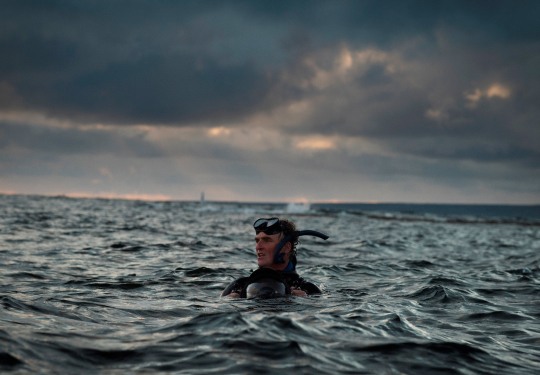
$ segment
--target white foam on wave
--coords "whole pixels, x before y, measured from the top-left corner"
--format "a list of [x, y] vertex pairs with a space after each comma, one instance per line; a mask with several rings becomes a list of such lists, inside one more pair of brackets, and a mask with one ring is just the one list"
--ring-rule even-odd
[[311, 205], [307, 202], [292, 202], [287, 204], [286, 208], [286, 212], [289, 213], [305, 213], [310, 211], [311, 209]]

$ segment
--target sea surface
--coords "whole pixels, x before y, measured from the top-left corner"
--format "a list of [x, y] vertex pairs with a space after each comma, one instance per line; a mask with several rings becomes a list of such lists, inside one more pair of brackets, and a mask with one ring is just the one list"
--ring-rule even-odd
[[[287, 213], [287, 205], [270, 204], [175, 202], [154, 202], [27, 196], [0, 196], [0, 373], [27, 374], [256, 374], [540, 374], [540, 206], [381, 205], [327, 204]], [[235, 278], [248, 275], [256, 266], [252, 223], [257, 217], [283, 216], [294, 220], [299, 228], [320, 230], [330, 235], [330, 240], [302, 237], [298, 252], [298, 273], [320, 286], [322, 296], [255, 300], [219, 298], [222, 290]]]

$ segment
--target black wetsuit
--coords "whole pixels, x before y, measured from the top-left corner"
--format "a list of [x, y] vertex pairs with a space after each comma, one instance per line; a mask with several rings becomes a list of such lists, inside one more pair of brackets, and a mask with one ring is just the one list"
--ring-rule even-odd
[[[307, 295], [321, 294], [321, 290], [314, 284], [303, 279], [294, 271], [288, 272], [274, 272], [279, 275], [279, 281], [282, 281], [286, 287], [287, 294], [290, 294], [290, 288], [296, 288], [304, 291]], [[253, 276], [262, 270], [261, 268], [248, 277], [242, 277], [229, 284], [222, 293], [221, 296], [226, 296], [232, 293], [239, 293], [241, 298], [246, 298], [246, 292], [248, 285], [255, 281], [254, 280]]]

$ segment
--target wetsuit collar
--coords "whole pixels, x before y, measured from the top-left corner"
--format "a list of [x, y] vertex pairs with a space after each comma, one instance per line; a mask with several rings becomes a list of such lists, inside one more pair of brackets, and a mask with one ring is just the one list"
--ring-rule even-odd
[[295, 268], [292, 262], [290, 260], [287, 266], [282, 272], [294, 272], [295, 270]]

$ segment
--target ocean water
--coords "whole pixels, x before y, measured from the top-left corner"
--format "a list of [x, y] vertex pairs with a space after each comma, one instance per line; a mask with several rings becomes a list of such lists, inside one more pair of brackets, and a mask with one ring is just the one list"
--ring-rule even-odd
[[[286, 372], [300, 374], [540, 374], [540, 207], [421, 205], [311, 205], [308, 212], [286, 212], [286, 205], [182, 202], [148, 202], [17, 196], [0, 196], [0, 372], [18, 374], [69, 374], [92, 373], [115, 374], [280, 374]], [[318, 229], [330, 234], [330, 240], [302, 237], [298, 252], [298, 273], [321, 287], [323, 295], [309, 298], [293, 297], [271, 300], [234, 300], [218, 297], [225, 286], [236, 277], [248, 275], [256, 266], [251, 223], [257, 218], [277, 215], [293, 219], [300, 229]]]

